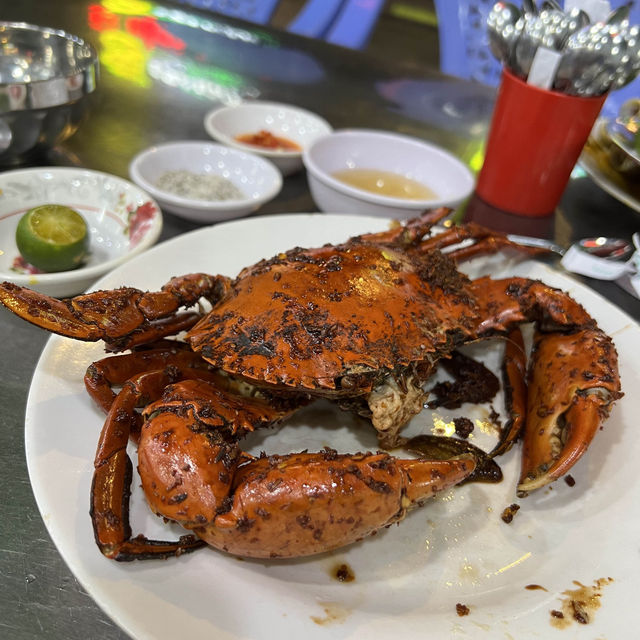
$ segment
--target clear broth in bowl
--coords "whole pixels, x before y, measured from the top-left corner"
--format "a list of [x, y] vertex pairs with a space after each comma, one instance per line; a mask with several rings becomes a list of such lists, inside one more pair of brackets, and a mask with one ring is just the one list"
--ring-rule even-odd
[[432, 190], [422, 183], [391, 172], [372, 169], [347, 169], [332, 173], [333, 177], [351, 186], [380, 195], [390, 197], [417, 200], [426, 200], [435, 199], [439, 196]]

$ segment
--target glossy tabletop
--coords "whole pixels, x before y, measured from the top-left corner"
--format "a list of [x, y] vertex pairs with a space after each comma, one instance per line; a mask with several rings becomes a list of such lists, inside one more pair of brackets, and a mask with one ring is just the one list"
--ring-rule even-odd
[[[255, 98], [294, 103], [319, 113], [335, 127], [379, 128], [406, 133], [443, 146], [476, 168], [488, 129], [494, 98], [493, 89], [441, 76], [431, 60], [403, 66], [393, 62], [392, 54], [382, 57], [347, 50], [273, 30], [187, 10], [183, 6], [130, 1], [93, 3], [84, 0], [24, 1], [4, 5], [2, 18], [61, 28], [86, 38], [97, 47], [101, 61], [101, 80], [90, 117], [73, 137], [45, 157], [31, 159], [30, 165], [76, 165], [128, 177], [128, 164], [135, 153], [157, 142], [182, 139], [208, 139], [202, 123], [206, 112], [222, 102]], [[23, 445], [24, 413], [31, 378], [47, 335], [0, 309], [0, 407], [0, 471], [4, 495], [0, 523], [0, 635], [18, 640], [30, 638], [111, 639], [126, 637], [86, 594], [69, 571], [50, 540], [31, 493]], [[565, 247], [579, 237], [605, 235], [628, 237], [640, 227], [640, 214], [613, 199], [586, 177], [576, 177], [570, 183], [555, 217], [533, 221], [503, 215], [499, 225], [514, 233], [552, 236]], [[303, 172], [287, 178], [281, 194], [256, 214], [316, 211]], [[635, 319], [640, 319], [640, 302], [613, 284], [591, 281], [587, 282]], [[161, 241], [198, 227], [194, 224], [166, 213]], [[483, 219], [482, 211], [472, 201], [467, 211]]]

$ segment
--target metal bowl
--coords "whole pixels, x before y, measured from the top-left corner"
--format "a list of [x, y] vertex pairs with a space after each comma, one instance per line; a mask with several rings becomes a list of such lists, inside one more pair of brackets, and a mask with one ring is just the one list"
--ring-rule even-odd
[[98, 78], [98, 57], [95, 49], [81, 38], [59, 30], [22, 23], [0, 22], [0, 165], [16, 164], [65, 140], [75, 132], [88, 110], [90, 94], [94, 92]]

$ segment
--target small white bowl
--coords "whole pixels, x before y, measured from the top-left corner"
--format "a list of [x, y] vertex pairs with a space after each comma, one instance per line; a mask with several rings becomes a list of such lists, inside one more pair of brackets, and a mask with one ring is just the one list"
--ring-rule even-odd
[[[472, 192], [474, 185], [474, 176], [465, 164], [448, 152], [436, 146], [414, 138], [389, 132], [363, 129], [337, 131], [317, 141], [302, 153], [312, 197], [321, 211], [400, 218], [409, 218], [424, 210], [445, 206], [454, 208], [461, 204]], [[370, 169], [394, 173], [423, 184], [437, 195], [431, 199], [409, 199], [385, 196], [348, 185], [334, 177], [333, 173], [349, 169]]]
[[[205, 116], [204, 125], [207, 132], [211, 137], [228, 146], [250, 152], [268, 159], [274, 163], [285, 177], [303, 168], [302, 152], [318, 139], [330, 133], [332, 128], [327, 121], [312, 112], [290, 105], [278, 103], [257, 101], [233, 106], [222, 107], [211, 111]], [[299, 146], [302, 151], [286, 151], [265, 149], [237, 141], [235, 136], [257, 133], [265, 129], [274, 135], [286, 138]]]
[[[130, 178], [142, 188], [151, 193], [165, 210], [195, 222], [210, 224], [247, 215], [275, 197], [282, 189], [282, 175], [272, 164], [254, 155], [218, 144], [198, 141], [179, 141], [154, 146], [136, 155], [129, 166]], [[163, 174], [170, 171], [187, 171], [194, 174], [216, 175], [231, 181], [245, 196], [241, 199], [215, 201], [186, 198], [158, 188], [155, 184]]]
[[[0, 174], [0, 280], [9, 281], [55, 297], [67, 297], [83, 292], [102, 275], [153, 245], [159, 237], [162, 227], [162, 214], [158, 205], [149, 195], [130, 182], [106, 173], [76, 168], [42, 167], [9, 171]], [[79, 212], [87, 223], [90, 240], [89, 255], [84, 265], [74, 270], [52, 273], [31, 273], [29, 267], [21, 263], [15, 240], [16, 228], [20, 219], [29, 209], [42, 204], [59, 204], [68, 206]]]

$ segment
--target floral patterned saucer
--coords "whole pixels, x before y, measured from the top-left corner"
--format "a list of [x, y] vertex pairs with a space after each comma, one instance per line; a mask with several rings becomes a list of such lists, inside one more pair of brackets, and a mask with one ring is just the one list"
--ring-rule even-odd
[[[159, 206], [147, 193], [129, 181], [110, 174], [79, 168], [42, 167], [30, 169], [22, 169], [0, 173], [0, 280], [7, 280], [56, 297], [66, 297], [82, 292], [101, 276], [154, 244], [159, 237], [162, 227], [162, 214]], [[18, 252], [15, 242], [15, 230], [22, 215], [31, 208], [42, 204], [62, 204], [77, 210], [86, 220], [90, 237], [90, 252], [86, 262], [77, 269], [55, 273], [44, 273], [25, 262]]]

